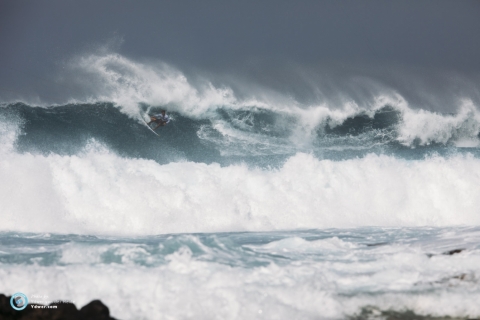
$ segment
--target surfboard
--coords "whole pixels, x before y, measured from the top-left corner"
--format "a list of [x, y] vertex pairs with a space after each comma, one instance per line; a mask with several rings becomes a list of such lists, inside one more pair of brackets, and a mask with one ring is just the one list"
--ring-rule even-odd
[[140, 114], [141, 117], [143, 121], [149, 130], [155, 134], [155, 135], [159, 136], [160, 135], [153, 130], [145, 119], [144, 115]]

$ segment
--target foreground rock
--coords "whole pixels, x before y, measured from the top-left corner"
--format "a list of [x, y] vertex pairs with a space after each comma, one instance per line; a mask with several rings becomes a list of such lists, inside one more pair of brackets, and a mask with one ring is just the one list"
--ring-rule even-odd
[[[17, 311], [12, 308], [10, 304], [10, 296], [6, 296], [0, 293], [0, 320], [80, 320], [116, 320], [110, 316], [109, 309], [99, 300], [93, 300], [79, 310], [77, 308], [73, 303], [53, 303], [48, 306], [56, 306], [56, 308], [43, 308], [46, 307], [38, 304], [28, 305], [23, 311]], [[39, 305], [39, 308], [34, 307]]]

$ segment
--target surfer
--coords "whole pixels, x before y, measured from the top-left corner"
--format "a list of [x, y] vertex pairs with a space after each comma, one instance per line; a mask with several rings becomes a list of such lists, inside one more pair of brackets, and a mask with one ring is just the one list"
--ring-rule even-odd
[[166, 114], [165, 110], [162, 110], [161, 113], [152, 115], [149, 115], [151, 120], [151, 121], [146, 124], [150, 125], [153, 122], [157, 123], [157, 126], [152, 130], [155, 130], [161, 126], [164, 126], [170, 122], [170, 117], [167, 115]]

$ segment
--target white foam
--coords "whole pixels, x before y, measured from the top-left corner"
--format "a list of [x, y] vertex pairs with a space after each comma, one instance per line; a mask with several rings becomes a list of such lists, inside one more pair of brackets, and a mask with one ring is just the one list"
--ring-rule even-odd
[[[421, 315], [461, 317], [476, 317], [480, 315], [478, 276], [480, 260], [478, 253], [428, 258], [423, 252], [418, 252], [408, 246], [404, 246], [387, 253], [364, 253], [350, 250], [344, 260], [309, 261], [305, 260], [293, 261], [282, 266], [274, 263], [261, 267], [244, 268], [196, 260], [188, 247], [183, 247], [166, 257], [166, 264], [150, 268], [137, 265], [107, 264], [90, 265], [88, 261], [70, 266], [4, 265], [0, 269], [0, 290], [8, 295], [20, 291], [30, 296], [37, 295], [46, 296], [50, 299], [73, 300], [79, 307], [98, 297], [109, 306], [112, 316], [124, 319], [183, 319], [187, 318], [206, 319], [252, 319], [264, 317], [270, 319], [344, 319], [348, 315], [358, 314], [362, 307], [373, 306], [381, 310], [412, 311]], [[455, 278], [462, 274], [469, 274], [462, 281]]]
[[301, 146], [293, 144], [286, 138], [271, 137], [260, 134], [238, 130], [225, 121], [212, 121], [212, 126], [202, 126], [197, 132], [197, 136], [205, 142], [213, 143], [222, 156], [236, 156], [259, 155], [292, 154]]
[[296, 253], [321, 253], [319, 252], [325, 253], [342, 251], [354, 249], [357, 245], [343, 241], [337, 237], [312, 241], [308, 241], [302, 238], [294, 237], [271, 242], [267, 244], [258, 246], [253, 245], [245, 246], [257, 251], [262, 252], [283, 253], [293, 252]]
[[251, 169], [244, 165], [234, 165], [225, 167], [215, 164], [185, 162], [162, 165], [150, 160], [122, 158], [94, 142], [78, 155], [66, 156], [53, 154], [46, 156], [27, 153], [21, 154], [14, 152], [8, 142], [0, 150], [0, 197], [2, 216], [1, 230], [40, 232], [116, 234], [144, 234], [254, 230], [273, 230], [299, 228], [347, 227], [372, 225], [381, 226], [414, 226], [479, 225], [480, 185], [480, 160], [469, 156], [456, 156], [449, 158], [434, 157], [420, 161], [408, 161], [386, 156], [370, 155], [364, 158], [336, 162], [327, 160], [319, 160], [308, 154], [300, 153], [291, 157], [280, 170]]
[[95, 54], [82, 56], [71, 61], [70, 66], [84, 76], [82, 85], [90, 89], [95, 100], [114, 102], [130, 115], [136, 116], [138, 112], [138, 103], [146, 103], [153, 105], [169, 106], [169, 110], [177, 111], [194, 117], [199, 116], [210, 110], [223, 106], [238, 107], [246, 106], [244, 104], [261, 106], [262, 102], [253, 100], [245, 101], [237, 101], [231, 88], [225, 87], [214, 87], [212, 83], [205, 79], [200, 81], [197, 85], [193, 85], [182, 72], [162, 62], [155, 62], [143, 63], [134, 61], [115, 53], [108, 53], [99, 55]]
[[6, 115], [0, 114], [0, 152], [13, 152], [15, 142], [21, 133], [21, 128], [23, 121], [17, 118], [7, 117]]
[[444, 115], [423, 110], [416, 110], [404, 109], [403, 116], [403, 120], [399, 128], [399, 141], [406, 145], [412, 145], [416, 139], [422, 145], [427, 145], [433, 142], [446, 144], [451, 141], [456, 142], [460, 146], [476, 147], [479, 142], [478, 136], [480, 133], [480, 114], [474, 105], [472, 101], [467, 100], [460, 103], [459, 110], [455, 115]]

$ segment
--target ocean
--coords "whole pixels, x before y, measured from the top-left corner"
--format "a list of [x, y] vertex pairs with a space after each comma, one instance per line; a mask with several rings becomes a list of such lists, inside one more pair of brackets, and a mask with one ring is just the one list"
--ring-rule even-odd
[[[8, 295], [17, 292], [46, 301], [69, 299], [79, 306], [99, 298], [110, 308], [112, 316], [123, 319], [375, 319], [424, 317], [479, 318], [480, 310], [480, 114], [474, 102], [463, 98], [452, 113], [412, 106], [399, 94], [385, 93], [366, 100], [306, 104], [274, 94], [241, 97], [229, 87], [205, 82], [199, 85], [177, 71], [162, 66], [155, 68], [112, 54], [81, 59], [78, 63], [102, 83], [94, 97], [62, 103], [6, 102], [0, 106], [0, 291]], [[156, 112], [165, 108], [173, 120], [155, 135], [142, 123], [141, 114]]]

